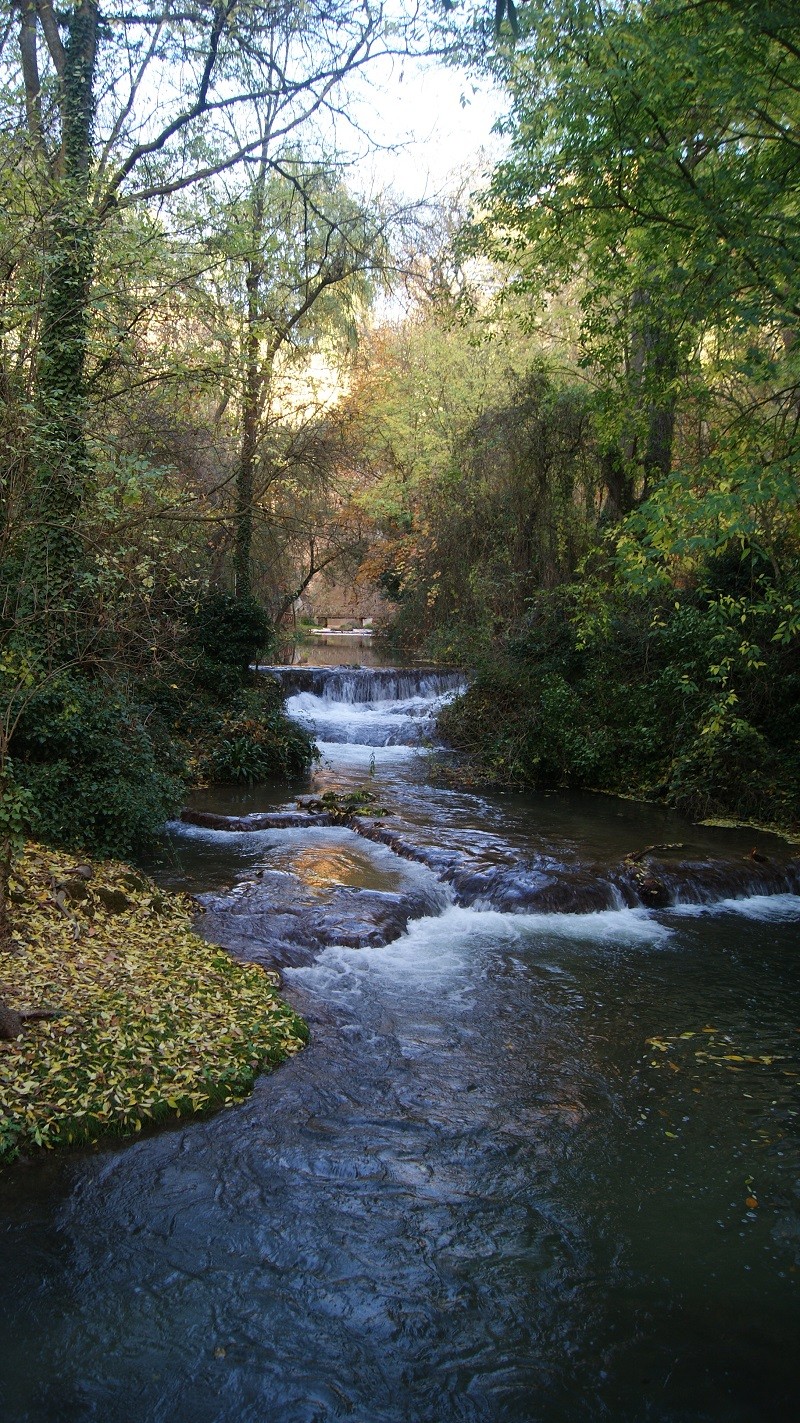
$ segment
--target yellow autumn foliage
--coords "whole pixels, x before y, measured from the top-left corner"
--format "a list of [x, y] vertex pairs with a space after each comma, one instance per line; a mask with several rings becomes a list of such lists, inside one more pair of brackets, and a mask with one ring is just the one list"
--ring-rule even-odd
[[11, 939], [0, 947], [0, 999], [19, 1013], [44, 1010], [59, 1015], [42, 1020], [27, 1019], [22, 1037], [0, 1043], [0, 1161], [11, 1159], [21, 1150], [90, 1143], [107, 1134], [133, 1134], [146, 1123], [199, 1112], [244, 1097], [258, 1072], [277, 1065], [307, 1042], [307, 1026], [276, 994], [277, 975], [238, 962], [191, 931], [192, 904], [185, 896], [160, 890], [144, 876], [119, 863], [81, 865], [75, 856], [28, 844], [10, 882]]

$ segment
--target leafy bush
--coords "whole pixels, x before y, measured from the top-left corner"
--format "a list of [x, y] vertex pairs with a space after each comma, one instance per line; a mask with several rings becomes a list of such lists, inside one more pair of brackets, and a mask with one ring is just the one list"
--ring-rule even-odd
[[691, 817], [722, 815], [794, 824], [800, 805], [800, 684], [795, 645], [774, 637], [779, 614], [726, 596], [710, 599], [706, 590], [644, 596], [609, 586], [596, 592], [598, 605], [588, 617], [586, 588], [540, 594], [503, 653], [485, 661], [465, 695], [444, 709], [438, 726], [447, 739], [471, 758], [473, 773], [500, 784], [535, 787], [584, 786], [663, 799]]
[[490, 779], [503, 784], [542, 787], [560, 787], [594, 784], [606, 750], [604, 728], [594, 723], [581, 697], [558, 672], [520, 675], [509, 662], [480, 674], [465, 695], [444, 709], [439, 720], [439, 729], [451, 744], [475, 757]]
[[254, 598], [235, 598], [222, 592], [213, 592], [203, 600], [190, 620], [187, 641], [188, 660], [195, 685], [221, 697], [231, 696], [245, 683], [250, 665], [259, 653], [272, 654], [276, 635], [267, 613]]
[[183, 764], [179, 754], [162, 727], [133, 702], [123, 689], [64, 674], [35, 691], [24, 710], [12, 741], [17, 784], [27, 792], [34, 807], [29, 820], [37, 835], [58, 846], [106, 855], [128, 856], [155, 842], [166, 819], [181, 802]]
[[[18, 785], [12, 760], [7, 757], [0, 780], [0, 878], [7, 872], [13, 860], [21, 851], [24, 844], [26, 828], [30, 821], [33, 808], [32, 797], [26, 787]], [[0, 885], [0, 899], [4, 887]]]
[[312, 740], [304, 730], [285, 716], [280, 705], [280, 692], [273, 690], [278, 685], [267, 680], [266, 690], [255, 689], [241, 694], [224, 714], [218, 715], [197, 745], [198, 773], [206, 780], [223, 783], [240, 782], [257, 783], [280, 777], [288, 779], [305, 774], [316, 754]]
[[719, 715], [711, 718], [673, 761], [669, 785], [669, 800], [682, 812], [695, 819], [725, 811], [732, 802], [731, 786], [735, 787], [736, 813], [742, 817], [762, 815], [766, 805], [777, 819], [790, 818], [789, 804], [781, 805], [779, 786], [781, 775], [780, 760], [764, 735], [728, 707], [723, 707]]

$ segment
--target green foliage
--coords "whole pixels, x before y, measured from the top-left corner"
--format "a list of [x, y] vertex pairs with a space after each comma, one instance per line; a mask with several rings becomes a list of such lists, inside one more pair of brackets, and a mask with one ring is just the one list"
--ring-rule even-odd
[[180, 758], [159, 724], [121, 689], [65, 673], [44, 683], [23, 708], [12, 741], [16, 779], [36, 810], [29, 816], [36, 833], [55, 845], [106, 854], [131, 855], [157, 840], [165, 820], [180, 804], [182, 786]]
[[800, 166], [795, 138], [800, 74], [794, 6], [786, 0], [767, 7], [745, 0], [675, 7], [666, 0], [588, 5], [581, 0], [534, 0], [524, 8], [525, 43], [496, 60], [512, 91], [511, 156], [497, 168], [482, 238], [530, 290], [580, 280], [585, 348], [611, 381], [628, 379], [619, 362], [621, 342], [637, 328], [668, 335], [678, 365], [645, 356], [634, 383], [645, 397], [660, 399], [712, 325], [722, 336], [751, 331], [758, 346], [768, 325], [796, 327], [800, 250]]
[[[536, 597], [525, 624], [500, 655], [479, 669], [471, 689], [441, 713], [440, 729], [453, 745], [469, 754], [478, 773], [501, 784], [542, 788], [584, 786], [663, 800], [694, 818], [721, 814], [793, 825], [800, 815], [800, 681], [797, 639], [789, 645], [774, 637], [778, 613], [770, 621], [739, 604], [733, 621], [729, 606], [696, 592], [679, 596], [634, 593], [621, 587], [594, 585], [595, 615], [588, 617], [586, 587]], [[760, 657], [753, 656], [756, 626], [763, 640]]]
[[7, 756], [0, 781], [0, 856], [8, 865], [21, 853], [25, 839], [25, 835], [33, 813], [33, 803], [29, 790], [17, 783], [12, 760]]
[[510, 147], [463, 241], [463, 249], [494, 260], [503, 287], [492, 311], [511, 310], [555, 335], [576, 385], [558, 384], [529, 362], [527, 379], [509, 382], [508, 399], [487, 401], [448, 447], [448, 458], [414, 471], [410, 528], [393, 528], [383, 575], [401, 600], [393, 631], [404, 645], [474, 663], [478, 673], [467, 695], [444, 711], [440, 726], [488, 778], [513, 785], [589, 785], [666, 800], [692, 815], [725, 814], [796, 824], [800, 791], [800, 523], [797, 496], [800, 366], [797, 322], [800, 290], [800, 158], [796, 140], [800, 78], [794, 6], [737, 0], [675, 8], [662, 0], [628, 4], [533, 0], [520, 11], [520, 43], [496, 48], [491, 62], [511, 90]]
[[198, 687], [225, 698], [240, 689], [246, 681], [250, 664], [258, 654], [269, 655], [274, 649], [275, 632], [267, 614], [254, 597], [238, 598], [215, 590], [201, 601], [190, 620], [187, 642], [187, 655], [192, 677]]
[[[388, 462], [393, 467], [377, 490], [385, 506], [371, 492], [368, 503], [387, 533], [382, 562], [376, 568], [383, 587], [399, 604], [387, 637], [401, 649], [411, 646], [441, 660], [471, 660], [489, 650], [498, 632], [522, 617], [527, 600], [539, 586], [551, 587], [568, 579], [590, 542], [597, 519], [602, 472], [587, 395], [579, 386], [558, 383], [542, 361], [535, 361], [519, 376], [506, 370], [494, 386], [485, 387], [476, 408], [477, 391], [471, 385], [448, 428], [442, 412], [432, 413], [430, 424], [443, 426], [437, 439], [394, 446]], [[436, 450], [436, 463], [401, 486], [407, 518], [387, 517], [388, 494], [401, 495], [395, 471], [404, 456], [424, 461]], [[427, 426], [427, 409], [411, 391], [405, 417]]]
[[190, 623], [183, 656], [150, 682], [148, 690], [162, 723], [184, 748], [194, 778], [217, 783], [260, 783], [277, 777], [289, 779], [306, 773], [315, 755], [314, 743], [306, 732], [285, 716], [279, 682], [249, 669], [258, 652], [273, 651], [274, 629], [262, 607], [252, 598], [237, 598], [215, 591], [201, 603]]
[[238, 695], [224, 712], [212, 716], [193, 743], [198, 774], [204, 780], [220, 783], [260, 783], [279, 777], [287, 780], [303, 775], [309, 768], [316, 753], [313, 742], [306, 732], [284, 714], [273, 690], [278, 684], [268, 682], [267, 689], [254, 688]]
[[736, 713], [734, 708], [724, 703], [718, 707], [712, 706], [705, 722], [672, 762], [667, 794], [670, 801], [682, 812], [695, 819], [730, 810], [743, 819], [773, 819], [789, 823], [797, 814], [800, 792], [800, 759], [795, 755], [793, 783], [781, 785], [785, 769], [779, 749], [765, 735]]

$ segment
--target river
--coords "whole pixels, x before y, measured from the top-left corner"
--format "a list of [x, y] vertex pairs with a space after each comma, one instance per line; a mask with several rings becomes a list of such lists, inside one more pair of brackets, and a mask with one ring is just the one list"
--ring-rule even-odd
[[[727, 1423], [796, 1418], [800, 1231], [797, 1144], [799, 899], [782, 843], [765, 835], [691, 827], [666, 811], [602, 797], [483, 795], [434, 782], [425, 748], [440, 701], [454, 694], [459, 679], [438, 672], [286, 670], [289, 711], [317, 731], [322, 754], [314, 788], [368, 784], [391, 815], [360, 834], [338, 825], [247, 828], [288, 801], [286, 787], [198, 794], [193, 810], [241, 817], [237, 830], [176, 823], [160, 877], [204, 896], [203, 932], [242, 955], [282, 965], [285, 994], [311, 1023], [311, 1046], [257, 1086], [247, 1103], [125, 1145], [40, 1160], [0, 1174], [2, 1293], [0, 1412], [9, 1423], [317, 1423], [560, 1423], [575, 1420], [712, 1420]], [[657, 862], [668, 903], [649, 908], [632, 851], [679, 842]]]

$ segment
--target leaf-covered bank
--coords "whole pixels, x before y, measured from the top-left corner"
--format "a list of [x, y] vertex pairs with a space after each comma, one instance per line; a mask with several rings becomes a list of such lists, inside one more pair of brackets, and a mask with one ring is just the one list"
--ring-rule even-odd
[[274, 1067], [301, 1049], [309, 1037], [304, 1022], [277, 996], [274, 976], [255, 966], [239, 963], [191, 931], [191, 903], [179, 895], [162, 891], [142, 875], [119, 863], [80, 864], [72, 857], [29, 843], [10, 881], [10, 940], [0, 947], [0, 1001], [23, 1018], [23, 1035], [0, 1043], [0, 1162], [32, 1148], [90, 1144], [107, 1135], [132, 1135], [147, 1124], [198, 1113], [244, 1098], [259, 1072]]

